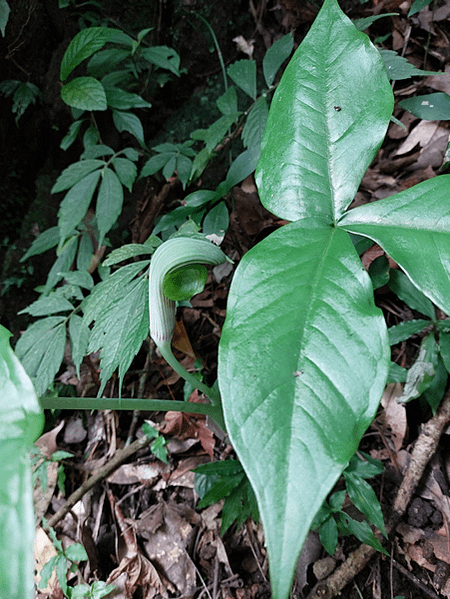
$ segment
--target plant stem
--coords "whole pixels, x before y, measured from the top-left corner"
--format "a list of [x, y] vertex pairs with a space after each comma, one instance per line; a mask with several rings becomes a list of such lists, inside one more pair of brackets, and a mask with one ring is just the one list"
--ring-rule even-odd
[[114, 398], [79, 398], [57, 397], [39, 397], [39, 403], [43, 409], [100, 410], [119, 410], [160, 411], [177, 411], [185, 413], [200, 414], [204, 414], [209, 416], [225, 431], [225, 427], [222, 410], [220, 405], [206, 404], [170, 400], [154, 399]]

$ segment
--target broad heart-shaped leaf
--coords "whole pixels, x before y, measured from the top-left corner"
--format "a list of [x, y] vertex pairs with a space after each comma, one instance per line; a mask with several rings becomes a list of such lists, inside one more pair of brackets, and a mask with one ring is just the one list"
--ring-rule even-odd
[[296, 220], [306, 215], [321, 214], [334, 221], [341, 215], [353, 199], [362, 178], [384, 137], [393, 108], [393, 96], [384, 65], [379, 53], [366, 35], [356, 30], [350, 20], [343, 14], [335, 0], [326, 0], [313, 25], [288, 65], [274, 96], [262, 145], [261, 159], [258, 166], [256, 180], [263, 205], [277, 216], [290, 220]]
[[423, 182], [407, 190], [385, 199], [350, 210], [340, 221], [339, 226], [347, 230], [373, 239], [399, 264], [414, 284], [430, 299], [448, 315], [450, 312], [450, 175], [442, 175]]
[[388, 370], [389, 352], [386, 326], [381, 312], [374, 304], [372, 286], [348, 235], [317, 218], [312, 217], [281, 228], [245, 254], [233, 278], [219, 353], [219, 382], [228, 433], [257, 496], [268, 548], [273, 598], [287, 599], [297, 558], [312, 521], [326, 496], [356, 450], [362, 435], [374, 416], [383, 390]]

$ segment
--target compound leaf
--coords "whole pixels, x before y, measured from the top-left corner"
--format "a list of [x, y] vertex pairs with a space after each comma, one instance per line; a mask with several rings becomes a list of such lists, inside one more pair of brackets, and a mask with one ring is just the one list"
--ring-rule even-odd
[[119, 394], [123, 378], [133, 359], [138, 352], [149, 331], [148, 298], [148, 280], [144, 275], [126, 284], [116, 293], [115, 301], [109, 303], [108, 308], [98, 313], [91, 334], [88, 351], [93, 352], [101, 350], [101, 372], [100, 377], [101, 385], [97, 396], [101, 395], [107, 382], [117, 367], [119, 368]]
[[113, 120], [116, 127], [119, 132], [127, 131], [133, 135], [138, 140], [141, 145], [144, 145], [144, 133], [142, 124], [139, 118], [135, 115], [129, 112], [116, 110], [113, 110]]
[[[288, 597], [296, 560], [315, 514], [356, 449], [363, 433], [374, 416], [387, 376], [390, 355], [386, 327], [381, 311], [375, 307], [370, 279], [362, 267], [350, 238], [338, 229], [322, 225], [319, 218], [311, 218], [286, 226], [269, 236], [244, 256], [234, 276], [228, 301], [227, 317], [220, 344], [219, 381], [228, 433], [256, 494], [266, 537], [274, 598]], [[305, 480], [318, 482], [305, 485]]]
[[92, 172], [105, 166], [105, 161], [94, 159], [87, 159], [72, 164], [63, 171], [52, 188], [51, 192], [56, 193], [64, 191], [72, 187]]
[[16, 352], [24, 367], [30, 377], [33, 381], [38, 395], [43, 395], [53, 380], [60, 367], [64, 354], [66, 338], [66, 331], [65, 326], [66, 318], [63, 316], [50, 316], [50, 317], [40, 320], [30, 326], [23, 334], [20, 338], [16, 346]]
[[411, 280], [428, 298], [442, 309], [446, 314], [450, 314], [450, 205], [448, 201], [450, 190], [450, 175], [442, 175], [423, 182], [409, 189], [388, 198], [350, 210], [341, 220], [340, 225], [346, 230], [366, 236], [378, 243], [390, 257], [399, 264]]
[[307, 35], [289, 63], [274, 95], [262, 144], [256, 179], [262, 202], [267, 209], [281, 218], [295, 220], [312, 212], [323, 215], [327, 222], [337, 219], [352, 201], [362, 178], [384, 137], [393, 108], [393, 95], [380, 54], [366, 35], [356, 30], [334, 0], [327, 0]]

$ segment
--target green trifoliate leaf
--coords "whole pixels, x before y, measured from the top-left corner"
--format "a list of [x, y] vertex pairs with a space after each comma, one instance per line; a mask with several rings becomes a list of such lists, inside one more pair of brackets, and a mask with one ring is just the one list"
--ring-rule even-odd
[[111, 266], [136, 256], [152, 254], [158, 246], [163, 242], [155, 235], [153, 243], [143, 244], [128, 244], [112, 251], [103, 263], [104, 266]]
[[53, 380], [60, 367], [64, 354], [66, 339], [66, 331], [65, 326], [66, 318], [63, 316], [50, 316], [50, 317], [40, 320], [31, 325], [23, 334], [20, 338], [16, 346], [16, 352], [24, 367], [34, 383], [36, 390], [39, 395], [43, 395]]

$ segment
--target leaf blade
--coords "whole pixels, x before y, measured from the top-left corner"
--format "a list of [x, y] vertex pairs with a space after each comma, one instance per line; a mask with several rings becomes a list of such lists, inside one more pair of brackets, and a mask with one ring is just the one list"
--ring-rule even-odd
[[349, 19], [343, 14], [335, 0], [327, 0], [310, 30], [288, 65], [274, 95], [261, 150], [261, 159], [258, 165], [256, 180], [263, 206], [281, 218], [296, 220], [309, 213], [313, 204], [315, 214], [321, 214], [328, 223], [345, 210], [353, 199], [362, 178], [384, 137], [393, 107], [393, 94], [379, 53], [365, 34], [357, 31]]
[[[339, 230], [321, 226], [318, 219], [307, 219], [303, 222], [294, 223], [271, 235], [244, 256], [233, 279], [219, 352], [219, 381], [227, 427], [232, 442], [256, 493], [266, 536], [274, 597], [287, 598], [297, 557], [314, 515], [356, 449], [359, 440], [374, 414], [383, 390], [389, 362], [389, 349], [384, 319], [373, 303], [371, 284], [348, 237], [340, 235]], [[355, 354], [361, 359], [356, 370], [351, 364]], [[303, 485], [304, 480], [317, 480], [318, 484]], [[320, 456], [316, 463], [314, 453]]]

